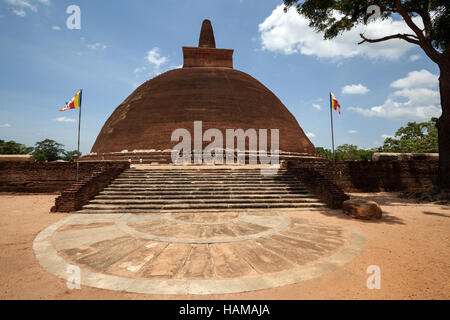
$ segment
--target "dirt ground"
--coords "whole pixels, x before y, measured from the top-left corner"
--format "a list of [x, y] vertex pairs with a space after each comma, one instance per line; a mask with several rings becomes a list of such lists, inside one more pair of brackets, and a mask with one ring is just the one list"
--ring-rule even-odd
[[[33, 251], [33, 241], [40, 231], [67, 215], [48, 213], [57, 195], [22, 195], [0, 194], [0, 299], [246, 299], [433, 299], [450, 299], [450, 206], [431, 204], [417, 204], [410, 200], [399, 199], [395, 193], [375, 193], [373, 194], [352, 194], [354, 198], [363, 197], [377, 201], [382, 207], [384, 214], [383, 220], [370, 222], [351, 219], [339, 211], [326, 210], [322, 212], [299, 212], [299, 215], [351, 229], [359, 230], [365, 234], [367, 242], [364, 252], [345, 266], [318, 278], [279, 288], [236, 294], [200, 296], [179, 296], [147, 295], [117, 292], [87, 287], [72, 291], [67, 288], [64, 281], [47, 272], [38, 264]], [[381, 290], [369, 290], [366, 285], [368, 275], [366, 271], [371, 264], [381, 267]]]

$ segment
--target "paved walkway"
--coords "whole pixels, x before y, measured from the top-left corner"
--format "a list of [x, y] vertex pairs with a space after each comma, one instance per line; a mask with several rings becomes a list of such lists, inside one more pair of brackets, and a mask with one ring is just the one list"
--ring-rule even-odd
[[144, 215], [117, 214], [113, 215], [71, 215], [52, 225], [40, 233], [34, 241], [34, 250], [39, 263], [49, 272], [63, 279], [70, 279], [70, 266], [78, 266], [81, 270], [81, 285], [111, 290], [152, 294], [219, 294], [245, 292], [283, 286], [319, 277], [349, 262], [363, 251], [365, 242], [364, 235], [358, 231], [301, 217], [301, 210], [229, 212], [224, 213], [212, 212], [171, 213]]

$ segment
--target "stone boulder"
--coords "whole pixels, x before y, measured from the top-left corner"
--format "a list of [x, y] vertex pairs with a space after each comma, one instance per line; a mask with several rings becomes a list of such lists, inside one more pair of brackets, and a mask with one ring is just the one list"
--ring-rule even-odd
[[382, 218], [382, 210], [378, 204], [374, 201], [362, 200], [348, 200], [343, 203], [343, 208], [346, 213], [354, 218], [359, 219], [365, 220], [380, 219]]

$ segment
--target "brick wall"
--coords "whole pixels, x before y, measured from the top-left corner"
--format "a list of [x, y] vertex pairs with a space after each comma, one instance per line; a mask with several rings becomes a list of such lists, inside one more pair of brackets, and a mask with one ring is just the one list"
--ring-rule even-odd
[[338, 162], [336, 165], [337, 175], [336, 184], [347, 192], [367, 192], [390, 191], [403, 191], [426, 190], [432, 189], [437, 182], [438, 176], [438, 160], [427, 159], [429, 160], [413, 160], [391, 161], [355, 162], [350, 161], [344, 162]]
[[[53, 193], [60, 192], [70, 187], [76, 180], [76, 163], [46, 163], [0, 162], [0, 192], [15, 192], [38, 193]], [[84, 163], [80, 163], [80, 177], [83, 178], [94, 170], [101, 163], [108, 163], [106, 162], [88, 162]]]
[[55, 206], [50, 210], [53, 212], [73, 212], [81, 209], [91, 199], [97, 195], [126, 169], [130, 167], [128, 162], [110, 162], [108, 163], [101, 163], [91, 172], [78, 182], [75, 183], [61, 193], [61, 195], [55, 201]]
[[434, 159], [418, 160], [381, 161], [363, 162], [352, 161], [336, 162], [336, 172], [334, 175], [333, 163], [323, 158], [315, 157], [306, 157], [302, 159], [285, 161], [284, 166], [293, 174], [314, 194], [319, 197], [332, 208], [339, 208], [346, 197], [343, 192], [366, 192], [430, 190], [436, 185], [438, 177], [438, 160]]

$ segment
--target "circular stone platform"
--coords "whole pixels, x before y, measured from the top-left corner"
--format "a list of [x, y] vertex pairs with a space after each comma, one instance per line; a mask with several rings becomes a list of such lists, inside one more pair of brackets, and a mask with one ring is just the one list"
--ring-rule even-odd
[[69, 266], [78, 266], [81, 270], [81, 285], [112, 290], [152, 294], [224, 294], [266, 289], [291, 284], [321, 276], [348, 262], [363, 250], [365, 240], [363, 235], [356, 231], [345, 230], [340, 227], [298, 218], [298, 212], [263, 211], [240, 213], [199, 213], [172, 213], [145, 215], [72, 215], [42, 231], [34, 241], [34, 250], [40, 264], [49, 272], [63, 279], [70, 279]]

